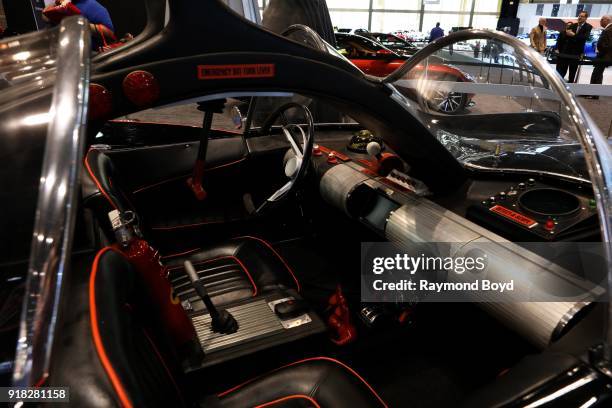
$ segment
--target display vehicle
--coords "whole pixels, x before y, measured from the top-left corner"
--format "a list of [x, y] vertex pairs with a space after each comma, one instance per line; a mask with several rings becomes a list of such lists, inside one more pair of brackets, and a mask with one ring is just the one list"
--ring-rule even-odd
[[[335, 33], [336, 45], [338, 52], [346, 57], [366, 74], [385, 78], [399, 68], [413, 54], [399, 54], [375, 40], [358, 35], [342, 33]], [[436, 91], [428, 94], [428, 102], [436, 109], [447, 114], [461, 113], [472, 101], [472, 95], [468, 93], [443, 92]], [[472, 82], [473, 78], [467, 73], [448, 63], [442, 57], [433, 62], [432, 56], [432, 64], [427, 67], [429, 78], [446, 81]], [[419, 65], [409, 73], [415, 78], [421, 76], [423, 67]]]
[[377, 41], [401, 55], [408, 56], [412, 55], [418, 51], [418, 47], [412, 43], [401, 38], [393, 34], [377, 33], [371, 33], [370, 35]]
[[[219, 1], [170, 0], [168, 24], [162, 11], [150, 13], [151, 25], [160, 28], [117, 49], [90, 58], [90, 29], [82, 17], [65, 18], [57, 28], [8, 39], [0, 42], [0, 112], [3, 198], [1, 276], [2, 367], [9, 367], [12, 387], [69, 387], [69, 403], [75, 406], [334, 407], [418, 406], [517, 407], [610, 406], [612, 326], [609, 299], [612, 157], [608, 143], [542, 57], [512, 37], [494, 31], [464, 30], [430, 44], [384, 79], [363, 74], [306, 26], [294, 26], [281, 37], [243, 19]], [[488, 274], [502, 276], [525, 272], [544, 288], [567, 278], [523, 242], [601, 244], [603, 276], [581, 301], [527, 301], [520, 287], [506, 303], [475, 295], [471, 302], [439, 303], [394, 298], [386, 302], [362, 302], [360, 249], [363, 242], [388, 242], [403, 248], [412, 243], [455, 243], [459, 249], [483, 241], [495, 247], [500, 260], [489, 264]], [[446, 50], [453, 42], [494, 40], [521, 64], [518, 68], [481, 65]], [[429, 104], [432, 91], [472, 93], [477, 105], [458, 115], [444, 114]], [[471, 72], [474, 83], [437, 78], [430, 68], [442, 57]]]

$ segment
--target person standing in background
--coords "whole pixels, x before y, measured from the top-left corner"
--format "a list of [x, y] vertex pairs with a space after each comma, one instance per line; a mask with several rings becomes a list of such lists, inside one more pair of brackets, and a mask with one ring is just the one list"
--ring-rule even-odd
[[546, 22], [546, 18], [539, 18], [539, 24], [532, 29], [529, 35], [530, 39], [530, 43], [531, 47], [538, 51], [540, 53], [544, 53], [546, 46], [546, 29], [547, 31]]
[[441, 23], [437, 22], [435, 27], [430, 31], [430, 36], [429, 41], [430, 43], [434, 41], [439, 38], [443, 37], [444, 35], [444, 31], [441, 27], [440, 29], [440, 24]]
[[[601, 27], [605, 29], [601, 34], [597, 44], [597, 58], [594, 62], [594, 68], [592, 74], [590, 84], [602, 84], [604, 71], [610, 65], [612, 65], [612, 16], [608, 15], [604, 15], [600, 21]], [[596, 95], [593, 99], [599, 99]]]
[[560, 75], [564, 78], [569, 68], [569, 73], [568, 82], [573, 83], [575, 82], [579, 62], [584, 52], [585, 44], [592, 30], [592, 26], [586, 22], [589, 14], [583, 10], [578, 17], [578, 22], [573, 24], [568, 24], [565, 31], [560, 34], [557, 46], [559, 54], [556, 68]]
[[[66, 16], [61, 13], [53, 13], [56, 8], [65, 7], [70, 3], [76, 7], [79, 13], [85, 17], [89, 21], [92, 34], [92, 47], [95, 51], [101, 49], [109, 44], [117, 41], [114, 32], [114, 27], [109, 13], [107, 9], [95, 0], [55, 0], [52, 5], [48, 6], [43, 11], [43, 15], [51, 20], [51, 23], [58, 24], [61, 19]], [[56, 15], [55, 19], [49, 17]]]

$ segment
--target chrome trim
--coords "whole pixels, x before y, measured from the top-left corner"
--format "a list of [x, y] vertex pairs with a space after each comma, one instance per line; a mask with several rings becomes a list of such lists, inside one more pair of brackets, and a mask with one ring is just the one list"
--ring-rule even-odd
[[524, 175], [531, 174], [539, 176], [543, 175], [550, 176], [566, 180], [572, 182], [579, 183], [592, 184], [591, 180], [576, 176], [571, 176], [567, 174], [553, 172], [549, 172], [541, 170], [523, 169], [495, 169], [470, 163], [464, 163], [464, 167], [476, 170], [480, 172], [485, 172], [497, 174], [501, 173], [508, 174], [508, 173], [520, 175], [522, 174]]
[[81, 17], [71, 17], [63, 20], [60, 26], [57, 49], [57, 75], [53, 93], [45, 150], [42, 167], [24, 302], [22, 311], [13, 377], [13, 385], [22, 387], [40, 384], [48, 375], [60, 300], [63, 278], [69, 267], [77, 203], [77, 192], [85, 138], [88, 96], [90, 46], [90, 33], [87, 21]]
[[[597, 379], [597, 375], [595, 372], [591, 372], [580, 376], [580, 377], [565, 385], [559, 384], [559, 389], [551, 389], [549, 393], [543, 395], [534, 401], [524, 406], [524, 408], [535, 408], [546, 405], [556, 400], [590, 384]], [[566, 378], [571, 378], [574, 374], [575, 369], [566, 373]]]
[[574, 318], [578, 312], [579, 312], [585, 307], [591, 303], [585, 302], [576, 302], [572, 308], [567, 311], [564, 315], [559, 321], [557, 327], [553, 331], [551, 336], [551, 340], [553, 341], [560, 338], [563, 331], [567, 326]]
[[[568, 111], [569, 120], [574, 126], [578, 134], [578, 138], [584, 150], [586, 163], [592, 184], [598, 212], [603, 242], [608, 243], [612, 242], [612, 149], [607, 140], [593, 123], [590, 117], [580, 106], [568, 86], [542, 55], [517, 39], [500, 31], [480, 30], [473, 29], [460, 31], [438, 39], [418, 52], [397, 70], [384, 79], [382, 83], [389, 84], [401, 78], [422, 60], [437, 51], [456, 42], [474, 39], [491, 39], [500, 41], [509, 45], [520, 51], [526, 57], [548, 82], [549, 88], [557, 92]], [[612, 362], [612, 245], [606, 245], [605, 249], [608, 262], [608, 314], [604, 336], [607, 344], [606, 359]]]

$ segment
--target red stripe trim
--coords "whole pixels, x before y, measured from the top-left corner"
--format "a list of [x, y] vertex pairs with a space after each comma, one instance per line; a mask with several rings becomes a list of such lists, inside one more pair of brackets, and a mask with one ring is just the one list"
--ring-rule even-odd
[[90, 149], [87, 153], [85, 157], [84, 163], [87, 170], [91, 178], [104, 197], [106, 198], [114, 209], [118, 209], [118, 208], [114, 202], [103, 188], [91, 169], [88, 161], [90, 152], [94, 149]]
[[269, 249], [281, 262], [285, 267], [292, 277], [295, 282], [297, 291], [300, 292], [301, 290], [301, 286], [297, 278], [292, 269], [280, 254], [266, 241], [260, 238], [251, 236], [240, 236], [233, 239], [251, 239], [257, 241], [261, 243]]
[[197, 251], [201, 249], [202, 248], [196, 248], [188, 250], [181, 252], [172, 254], [160, 256], [160, 259], [167, 259], [181, 256], [189, 254]]
[[[232, 255], [223, 256], [207, 260], [195, 262], [191, 263], [194, 265], [200, 265], [213, 262], [224, 259], [233, 259], [244, 271], [253, 287], [253, 292], [252, 296], [256, 296], [258, 293], [258, 289], [251, 275], [248, 270], [245, 266], [237, 257]], [[173, 266], [168, 268], [169, 271], [184, 268], [181, 264], [177, 266]]]
[[261, 408], [268, 407], [285, 402], [290, 400], [297, 399], [303, 399], [307, 400], [316, 408], [320, 408], [320, 405], [312, 398], [306, 395], [298, 394], [294, 395], [291, 395], [284, 397], [262, 404], [255, 406], [255, 408]]
[[161, 226], [154, 226], [149, 229], [153, 230], [162, 231], [180, 229], [187, 228], [196, 227], [204, 225], [221, 224], [227, 222], [224, 220], [220, 220], [216, 221], [206, 221], [199, 223], [189, 224], [174, 226], [165, 227]]
[[38, 388], [44, 385], [48, 378], [48, 374], [46, 372], [34, 385], [35, 388]]
[[[387, 407], [387, 405], [371, 386], [360, 376], [357, 372], [347, 365], [335, 359], [327, 357], [312, 357], [314, 358], [309, 358], [285, 365], [274, 370], [268, 373], [269, 374], [276, 372], [285, 368], [293, 366], [311, 361], [328, 361], [339, 365], [350, 372], [353, 375], [359, 379], [379, 401], [383, 407]], [[264, 376], [262, 375], [251, 379], [245, 382], [227, 390], [216, 395], [221, 398]]]
[[89, 288], [90, 321], [93, 340], [95, 347], [101, 363], [109, 378], [120, 400], [122, 406], [129, 408], [133, 406], [118, 376], [107, 355], [100, 335], [96, 303], [96, 294], [95, 287], [99, 261], [102, 255], [114, 249], [110, 247], [106, 247], [99, 251], [94, 260], [90, 276]]
[[[187, 174], [160, 181], [156, 183], [140, 187], [133, 191], [134, 194], [139, 193], [166, 183], [190, 177], [192, 173]], [[246, 157], [244, 157], [235, 161], [222, 164], [208, 168], [204, 168], [207, 172], [216, 170], [238, 164], [246, 160]]]

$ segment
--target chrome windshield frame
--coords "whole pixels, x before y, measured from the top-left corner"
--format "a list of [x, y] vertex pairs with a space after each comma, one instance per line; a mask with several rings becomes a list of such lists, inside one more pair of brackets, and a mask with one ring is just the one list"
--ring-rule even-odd
[[89, 88], [91, 40], [88, 21], [82, 17], [71, 17], [63, 20], [60, 26], [56, 54], [57, 71], [49, 117], [30, 255], [13, 375], [13, 385], [22, 387], [40, 385], [48, 376], [59, 308], [62, 285], [70, 264], [72, 242], [78, 199], [79, 180], [85, 141]]
[[383, 79], [383, 83], [388, 85], [401, 78], [424, 59], [441, 49], [457, 42], [478, 39], [487, 39], [496, 40], [509, 45], [520, 52], [547, 81], [549, 87], [559, 95], [561, 101], [568, 111], [568, 118], [576, 130], [578, 139], [584, 151], [586, 163], [595, 196], [600, 223], [602, 238], [607, 258], [608, 270], [608, 309], [607, 326], [604, 334], [609, 354], [607, 358], [612, 362], [612, 248], [610, 244], [612, 240], [612, 148], [601, 132], [588, 115], [578, 103], [575, 96], [564, 81], [542, 55], [514, 37], [499, 31], [470, 29], [460, 31], [438, 39], [425, 47], [417, 53], [393, 73]]

